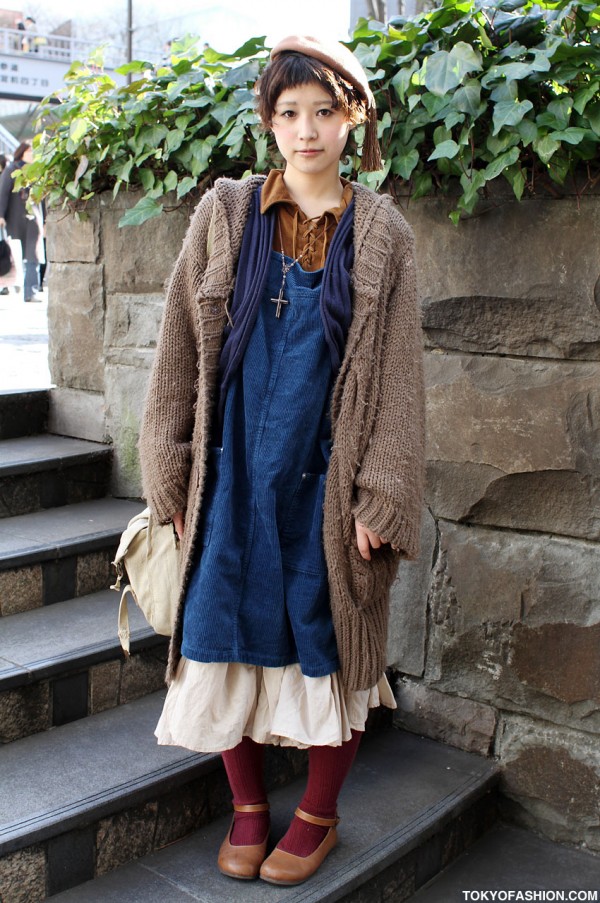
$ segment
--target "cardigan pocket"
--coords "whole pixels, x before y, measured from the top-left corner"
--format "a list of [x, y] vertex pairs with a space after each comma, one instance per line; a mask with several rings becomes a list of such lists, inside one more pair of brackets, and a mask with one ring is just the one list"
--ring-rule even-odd
[[291, 502], [281, 530], [281, 553], [283, 566], [288, 569], [307, 574], [320, 575], [326, 572], [326, 567], [323, 544], [323, 509], [326, 474], [303, 473], [302, 477], [293, 494]]
[[368, 608], [387, 594], [396, 574], [398, 566], [398, 555], [388, 544], [377, 549], [371, 549], [371, 561], [364, 559], [360, 553], [355, 539], [352, 539], [349, 549], [350, 586], [352, 601], [357, 609], [363, 610]]

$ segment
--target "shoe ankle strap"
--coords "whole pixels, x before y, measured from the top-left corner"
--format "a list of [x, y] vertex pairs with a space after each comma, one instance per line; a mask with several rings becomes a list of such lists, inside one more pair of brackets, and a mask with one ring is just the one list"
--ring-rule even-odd
[[264, 803], [255, 804], [239, 805], [233, 805], [234, 812], [243, 812], [247, 813], [252, 812], [265, 812], [269, 811], [270, 807], [269, 803], [268, 802]]
[[338, 824], [340, 820], [338, 816], [331, 818], [323, 818], [315, 816], [305, 812], [298, 807], [295, 811], [295, 815], [306, 822], [323, 827], [334, 827]]

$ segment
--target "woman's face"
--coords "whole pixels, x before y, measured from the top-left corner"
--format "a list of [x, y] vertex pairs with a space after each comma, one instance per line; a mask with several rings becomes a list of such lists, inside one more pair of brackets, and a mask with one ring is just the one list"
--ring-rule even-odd
[[26, 163], [28, 163], [32, 162], [33, 156], [33, 151], [31, 147], [27, 147], [29, 148], [26, 148], [22, 156], [22, 160]]
[[271, 126], [278, 147], [288, 166], [304, 174], [321, 175], [330, 171], [337, 176], [340, 157], [344, 149], [351, 126], [343, 113], [333, 108], [333, 100], [327, 91], [315, 82], [282, 91], [275, 105]]

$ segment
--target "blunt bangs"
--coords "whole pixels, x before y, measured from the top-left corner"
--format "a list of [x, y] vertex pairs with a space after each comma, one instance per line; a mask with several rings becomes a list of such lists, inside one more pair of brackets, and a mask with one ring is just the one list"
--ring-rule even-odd
[[356, 89], [336, 72], [321, 61], [294, 51], [284, 51], [276, 59], [268, 64], [255, 86], [255, 92], [257, 96], [257, 110], [263, 126], [269, 129], [278, 99], [284, 91], [312, 83], [317, 83], [325, 89], [331, 98], [333, 108], [341, 110], [353, 127], [363, 122], [366, 118], [366, 105]]

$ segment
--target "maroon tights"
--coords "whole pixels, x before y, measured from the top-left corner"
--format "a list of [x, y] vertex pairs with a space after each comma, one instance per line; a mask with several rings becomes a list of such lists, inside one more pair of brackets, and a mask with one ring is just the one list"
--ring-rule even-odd
[[[363, 732], [353, 731], [351, 739], [340, 746], [314, 746], [309, 749], [309, 770], [307, 786], [298, 808], [312, 815], [324, 818], [335, 818], [337, 802], [340, 791], [354, 760]], [[266, 802], [266, 793], [263, 780], [263, 747], [245, 736], [238, 746], [222, 754], [235, 805], [245, 805]], [[329, 828], [310, 824], [295, 816], [287, 832], [277, 845], [281, 849], [302, 857], [310, 855], [320, 844]], [[260, 813], [235, 813], [234, 827], [231, 836], [231, 843], [235, 845], [250, 845], [262, 843], [269, 828], [269, 813]]]

